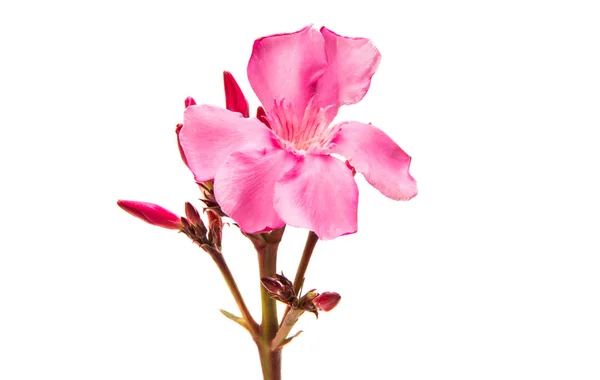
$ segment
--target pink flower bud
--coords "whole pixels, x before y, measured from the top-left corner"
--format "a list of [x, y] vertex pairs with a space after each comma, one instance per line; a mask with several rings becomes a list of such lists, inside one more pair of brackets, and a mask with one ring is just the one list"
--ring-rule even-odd
[[230, 72], [224, 71], [223, 74], [224, 84], [226, 103], [226, 107], [228, 110], [241, 113], [245, 118], [249, 118], [249, 106], [248, 102], [236, 81], [233, 76]]
[[319, 310], [325, 311], [329, 311], [333, 309], [340, 301], [341, 297], [338, 293], [332, 292], [324, 292], [317, 296], [313, 299], [313, 303], [317, 308]]
[[152, 203], [124, 200], [118, 200], [117, 204], [124, 210], [150, 224], [169, 229], [179, 230], [182, 226], [180, 217], [173, 213], [158, 205]]

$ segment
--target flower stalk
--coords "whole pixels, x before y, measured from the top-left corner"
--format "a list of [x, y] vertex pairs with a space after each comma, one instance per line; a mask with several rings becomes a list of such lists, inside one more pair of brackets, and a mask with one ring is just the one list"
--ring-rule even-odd
[[302, 287], [304, 283], [305, 275], [307, 269], [315, 247], [318, 241], [318, 237], [313, 231], [309, 231], [303, 252], [294, 280], [294, 290], [296, 294], [299, 294]]
[[227, 264], [222, 253], [215, 248], [205, 244], [202, 247], [211, 257], [219, 269], [240, 311], [246, 329], [250, 332], [253, 337], [258, 335], [259, 331], [259, 327], [253, 318], [244, 301], [243, 297]]
[[[301, 289], [304, 283], [305, 276], [307, 268], [319, 238], [313, 231], [309, 231], [301, 259], [298, 266], [293, 284], [294, 292], [296, 294], [300, 294]], [[288, 304], [285, 311], [282, 320], [282, 325], [283, 325], [289, 312], [291, 308]]]
[[[279, 327], [276, 304], [276, 301], [270, 297], [270, 293], [261, 284], [262, 322], [260, 326], [260, 335], [256, 341], [261, 361], [261, 365], [263, 372], [264, 380], [281, 380], [281, 354], [280, 350], [271, 350], [271, 343], [276, 334]], [[259, 271], [260, 278], [270, 277], [274, 276], [276, 272], [277, 256], [278, 247], [284, 232], [285, 226], [269, 233], [262, 233], [259, 238], [255, 235], [249, 236], [254, 245], [258, 255]]]

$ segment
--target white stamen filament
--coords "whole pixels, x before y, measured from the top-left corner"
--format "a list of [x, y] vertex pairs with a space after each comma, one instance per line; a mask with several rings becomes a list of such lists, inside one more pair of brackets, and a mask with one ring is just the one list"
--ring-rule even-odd
[[307, 106], [300, 124], [290, 104], [284, 104], [284, 101], [276, 102], [271, 110], [267, 115], [272, 131], [278, 136], [284, 148], [300, 154], [311, 153], [316, 153], [326, 150], [339, 129], [339, 128], [330, 127], [327, 115], [328, 108], [320, 108], [313, 105], [311, 100]]

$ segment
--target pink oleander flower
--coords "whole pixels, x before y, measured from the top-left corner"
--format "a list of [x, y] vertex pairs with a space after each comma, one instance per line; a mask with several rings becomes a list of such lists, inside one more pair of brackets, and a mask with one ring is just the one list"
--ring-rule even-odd
[[[251, 86], [264, 107], [264, 116], [259, 109], [259, 118], [247, 118], [247, 108], [232, 105], [244, 103], [228, 103], [228, 108], [234, 108], [237, 112], [209, 105], [197, 105], [192, 101], [186, 102], [183, 126], [179, 129], [178, 136], [185, 161], [199, 183], [213, 179], [215, 196], [223, 211], [238, 223], [243, 232], [253, 233], [281, 227], [285, 224], [312, 230], [322, 239], [330, 239], [357, 231], [358, 188], [353, 177], [352, 167], [364, 175], [368, 182], [386, 196], [395, 200], [409, 200], [417, 194], [416, 184], [409, 172], [411, 158], [381, 130], [371, 125], [354, 121], [331, 124], [341, 106], [359, 102], [366, 94], [381, 57], [379, 52], [369, 39], [343, 37], [323, 27], [319, 31], [309, 26], [293, 33], [273, 35], [256, 40], [247, 70]], [[230, 87], [229, 94], [245, 100], [239, 88]], [[350, 167], [332, 154], [344, 157], [350, 163]]]
[[121, 208], [130, 214], [150, 224], [169, 229], [179, 230], [182, 226], [180, 217], [168, 210], [158, 205], [152, 203], [124, 200], [118, 200], [117, 203]]

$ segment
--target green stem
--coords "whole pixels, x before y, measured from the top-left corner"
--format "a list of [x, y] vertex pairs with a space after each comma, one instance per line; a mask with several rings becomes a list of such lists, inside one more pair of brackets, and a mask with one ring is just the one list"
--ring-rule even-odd
[[[276, 301], [271, 298], [267, 290], [261, 284], [262, 322], [260, 328], [260, 336], [257, 342], [263, 372], [264, 380], [281, 380], [281, 350], [271, 350], [271, 343], [277, 332], [279, 326], [277, 314]], [[285, 228], [281, 228], [268, 234], [262, 234], [262, 244], [255, 240], [253, 241], [258, 254], [259, 270], [260, 278], [267, 277], [271, 277], [276, 273], [277, 255], [277, 250]]]
[[[262, 318], [262, 332], [265, 337], [272, 338], [276, 332], [278, 326], [278, 322], [276, 305], [276, 301], [270, 297], [269, 293], [261, 284]], [[260, 278], [271, 277], [276, 273], [277, 245], [273, 245], [267, 243], [264, 248], [258, 250], [258, 257]]]
[[263, 373], [263, 380], [281, 380], [281, 350], [272, 350], [271, 347], [270, 342], [260, 340], [257, 344], [260, 357], [261, 365]]
[[[293, 282], [295, 294], [299, 297], [301, 296], [299, 293], [304, 283], [305, 274], [313, 252], [316, 245], [318, 241], [318, 237], [313, 231], [309, 231], [307, 238], [302, 256]], [[290, 306], [285, 308], [284, 316], [282, 319], [282, 325], [290, 311]]]
[[311, 258], [313, 252], [318, 240], [318, 236], [312, 231], [309, 231], [302, 256], [295, 276], [294, 283], [294, 292], [299, 296], [301, 295], [297, 293], [299, 293], [303, 285], [307, 268]]
[[229, 268], [221, 252], [211, 246], [205, 245], [202, 247], [211, 257], [219, 269], [233, 296], [247, 327], [248, 331], [255, 337], [259, 334], [259, 327], [253, 318], [246, 305]]

